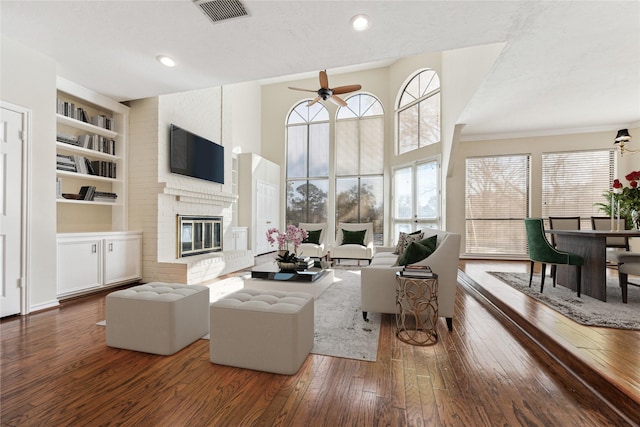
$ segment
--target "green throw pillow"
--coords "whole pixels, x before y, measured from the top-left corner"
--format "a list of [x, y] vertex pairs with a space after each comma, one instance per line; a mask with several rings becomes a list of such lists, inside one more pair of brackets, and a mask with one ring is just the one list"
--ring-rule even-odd
[[431, 252], [434, 252], [437, 246], [437, 234], [433, 236], [429, 237], [419, 241], [417, 242], [431, 249]]
[[364, 245], [364, 241], [366, 230], [352, 231], [342, 229], [342, 245], [351, 244]]
[[[403, 254], [398, 257], [397, 265], [406, 265], [416, 263], [430, 256], [435, 250], [436, 246], [437, 236], [433, 236], [418, 242], [413, 242], [408, 245]], [[423, 241], [427, 244], [422, 244]]]
[[306, 230], [308, 234], [307, 238], [303, 239], [302, 243], [320, 244], [320, 237], [322, 230], [320, 229], [318, 230]]

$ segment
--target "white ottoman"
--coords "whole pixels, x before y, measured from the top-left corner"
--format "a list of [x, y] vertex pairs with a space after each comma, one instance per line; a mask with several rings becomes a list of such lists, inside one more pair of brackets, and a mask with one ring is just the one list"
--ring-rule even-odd
[[106, 342], [107, 346], [163, 355], [171, 355], [207, 334], [208, 326], [209, 288], [204, 286], [153, 282], [110, 293], [106, 298]]
[[314, 299], [312, 294], [248, 289], [246, 288], [226, 296], [210, 305], [210, 361], [214, 363], [281, 374], [291, 375], [297, 372], [314, 345]]

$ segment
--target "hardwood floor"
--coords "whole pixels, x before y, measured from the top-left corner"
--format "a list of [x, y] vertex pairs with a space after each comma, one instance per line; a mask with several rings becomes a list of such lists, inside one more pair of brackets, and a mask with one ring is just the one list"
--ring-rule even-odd
[[[173, 356], [159, 356], [105, 347], [105, 329], [94, 324], [105, 318], [104, 295], [88, 297], [65, 303], [58, 309], [1, 320], [1, 406], [0, 419], [3, 426], [123, 425], [128, 426], [366, 426], [382, 425], [453, 426], [535, 426], [617, 426], [637, 424], [608, 408], [593, 389], [566, 372], [565, 368], [516, 326], [485, 307], [478, 292], [467, 284], [458, 287], [453, 332], [447, 331], [443, 318], [438, 325], [440, 343], [430, 347], [414, 347], [395, 339], [393, 315], [383, 315], [377, 362], [367, 362], [310, 354], [297, 375], [284, 376], [210, 364], [208, 341], [199, 340]], [[613, 371], [612, 380], [626, 383], [626, 390], [637, 395], [640, 371], [640, 333], [574, 326], [546, 311], [544, 307], [510, 293], [485, 277], [485, 270], [496, 269], [496, 263], [469, 261], [460, 264], [466, 274], [513, 304], [513, 309], [537, 320], [548, 334], [553, 333], [569, 350], [600, 369]], [[501, 267], [526, 270], [526, 263], [501, 263]]]

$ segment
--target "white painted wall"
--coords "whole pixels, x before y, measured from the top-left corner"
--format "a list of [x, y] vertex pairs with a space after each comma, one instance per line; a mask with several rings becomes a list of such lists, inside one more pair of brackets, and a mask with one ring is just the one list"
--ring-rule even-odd
[[27, 303], [31, 311], [57, 305], [56, 290], [56, 248], [55, 151], [56, 121], [55, 117], [56, 101], [56, 64], [54, 60], [10, 39], [2, 37], [0, 53], [0, 96], [2, 100], [31, 110], [31, 145], [29, 149], [31, 156], [29, 183], [31, 194], [28, 200], [31, 213], [28, 223], [29, 247], [29, 299]]
[[[465, 246], [465, 222], [464, 218], [465, 200], [465, 162], [468, 157], [513, 154], [529, 154], [531, 158], [531, 217], [540, 217], [542, 208], [542, 162], [541, 158], [543, 153], [579, 150], [607, 149], [612, 147], [617, 130], [596, 132], [565, 134], [559, 135], [502, 139], [467, 142], [460, 143], [460, 148], [456, 161], [457, 167], [449, 182], [448, 194], [451, 205], [451, 213], [449, 217], [449, 230], [457, 232], [462, 234], [461, 251]], [[632, 170], [640, 170], [640, 154], [626, 155], [622, 158], [617, 155], [617, 177], [624, 182], [624, 176]], [[631, 136], [639, 135], [629, 148], [638, 148], [638, 139], [640, 139], [640, 127], [629, 129]], [[603, 188], [603, 192], [608, 189]]]
[[261, 101], [262, 91], [260, 84], [256, 82], [247, 82], [224, 87], [224, 92], [225, 104], [230, 109], [231, 141], [230, 141], [233, 153], [237, 154], [242, 153], [260, 153], [261, 149], [261, 123], [262, 105]]

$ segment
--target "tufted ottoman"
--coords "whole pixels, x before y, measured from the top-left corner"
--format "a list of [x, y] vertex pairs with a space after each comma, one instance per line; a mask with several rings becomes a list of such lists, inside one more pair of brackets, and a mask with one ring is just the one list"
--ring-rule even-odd
[[248, 289], [246, 288], [226, 296], [210, 305], [210, 361], [214, 363], [269, 372], [291, 375], [297, 372], [314, 345], [314, 299], [312, 294]]
[[163, 355], [169, 355], [174, 353], [207, 334], [208, 326], [209, 288], [204, 286], [153, 282], [110, 293], [106, 298], [106, 342], [107, 346]]

